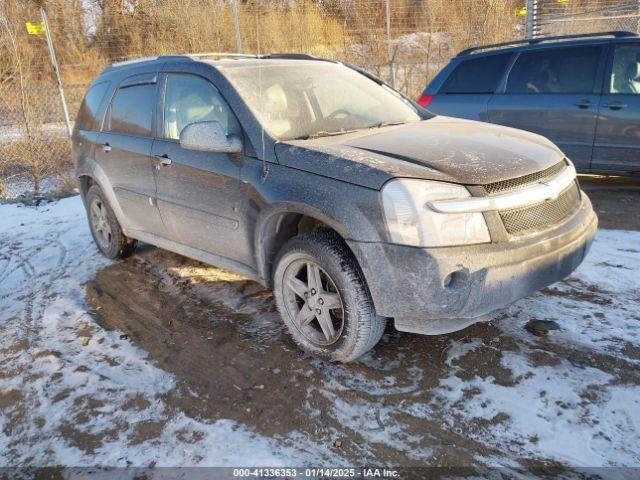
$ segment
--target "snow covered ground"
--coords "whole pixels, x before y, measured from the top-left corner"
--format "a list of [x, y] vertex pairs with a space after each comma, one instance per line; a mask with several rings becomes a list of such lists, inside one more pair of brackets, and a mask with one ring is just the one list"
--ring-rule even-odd
[[[117, 332], [100, 331], [86, 309], [83, 284], [109, 262], [94, 248], [80, 197], [72, 197], [36, 209], [19, 205], [0, 205], [0, 407], [0, 465], [143, 466], [154, 464], [165, 466], [182, 465], [260, 465], [305, 464], [323, 460], [322, 449], [314, 448], [312, 453], [305, 453], [304, 442], [298, 441], [298, 448], [288, 448], [232, 422], [223, 420], [206, 425], [178, 412], [170, 412], [156, 396], [173, 388], [176, 379], [151, 365], [144, 352], [133, 346]], [[130, 437], [135, 425], [149, 419], [166, 421], [160, 436], [151, 443], [131, 444]], [[88, 407], [85, 422], [72, 421], [80, 407]], [[62, 440], [60, 432], [78, 431], [73, 444]]]
[[[159, 270], [165, 284], [175, 282], [157, 298], [170, 305], [172, 292], [195, 275], [198, 265], [164, 252], [150, 251], [120, 264], [107, 261], [94, 248], [79, 196], [34, 208], [0, 204], [0, 465], [147, 466], [329, 465], [392, 461], [422, 465], [523, 466], [527, 462], [552, 462], [571, 467], [640, 466], [640, 279], [640, 232], [601, 230], [585, 263], [569, 279], [515, 304], [497, 320], [442, 337], [421, 337], [388, 331], [380, 345], [355, 365], [333, 365], [291, 353], [291, 344], [282, 339], [269, 295], [250, 322], [240, 325], [245, 338], [250, 327], [260, 332], [265, 349], [240, 353], [256, 364], [275, 358], [289, 359], [262, 380], [268, 392], [270, 382], [294, 382], [290, 414], [306, 420], [268, 435], [254, 407], [271, 401], [267, 395], [246, 397], [246, 387], [236, 388], [252, 406], [242, 417], [222, 418], [188, 411], [171, 400], [172, 391], [196, 381], [161, 366], [164, 358], [154, 356], [144, 340], [136, 340], [117, 329], [103, 328], [87, 302], [84, 284], [105, 269], [130, 280], [141, 304], [146, 297], [133, 275], [143, 280]], [[198, 284], [194, 294], [209, 300], [217, 295], [224, 305], [249, 305], [239, 300], [255, 294], [245, 283], [226, 281], [218, 284]], [[536, 321], [553, 321], [557, 330], [531, 333]], [[129, 307], [130, 321], [154, 319]]]

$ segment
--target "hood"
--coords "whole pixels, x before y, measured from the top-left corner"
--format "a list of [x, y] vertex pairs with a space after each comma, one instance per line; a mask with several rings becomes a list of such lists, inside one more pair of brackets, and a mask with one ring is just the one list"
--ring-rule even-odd
[[293, 141], [276, 144], [276, 154], [281, 164], [372, 188], [379, 188], [388, 180], [394, 177], [422, 178], [471, 185], [480, 185], [522, 176], [548, 168], [559, 161], [563, 156], [562, 152], [546, 138], [532, 133], [506, 127], [472, 121], [439, 116], [421, 122], [361, 131], [349, 134], [302, 141]]

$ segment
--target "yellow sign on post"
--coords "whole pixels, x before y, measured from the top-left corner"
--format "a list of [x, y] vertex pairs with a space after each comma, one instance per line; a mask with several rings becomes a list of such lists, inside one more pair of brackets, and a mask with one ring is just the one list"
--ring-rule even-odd
[[43, 22], [34, 23], [26, 22], [25, 23], [28, 34], [33, 35], [40, 35], [45, 33], [45, 27]]
[[518, 16], [526, 16], [527, 10], [527, 8], [525, 7], [523, 8], [516, 8], [515, 11], [515, 15]]

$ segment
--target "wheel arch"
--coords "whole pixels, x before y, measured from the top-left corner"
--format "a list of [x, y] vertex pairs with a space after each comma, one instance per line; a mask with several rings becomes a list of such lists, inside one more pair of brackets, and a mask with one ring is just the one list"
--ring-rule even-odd
[[265, 285], [271, 287], [272, 279], [273, 264], [283, 245], [292, 237], [305, 233], [309, 233], [319, 228], [331, 230], [337, 234], [343, 241], [349, 237], [349, 231], [345, 226], [328, 215], [312, 207], [302, 204], [283, 203], [273, 206], [262, 212], [258, 219], [255, 235], [255, 246], [257, 270], [260, 278], [264, 279]]
[[118, 221], [122, 227], [125, 234], [127, 234], [127, 224], [125, 215], [116, 197], [110, 181], [102, 168], [93, 160], [85, 159], [83, 163], [83, 168], [76, 171], [76, 176], [78, 179], [82, 201], [85, 202], [86, 194], [91, 186], [96, 185], [102, 190], [115, 214]]

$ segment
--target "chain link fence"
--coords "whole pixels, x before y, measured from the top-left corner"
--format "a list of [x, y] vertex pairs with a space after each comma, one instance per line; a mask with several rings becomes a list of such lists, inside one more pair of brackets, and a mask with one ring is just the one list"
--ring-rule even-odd
[[[10, 196], [32, 190], [38, 193], [49, 188], [62, 189], [69, 187], [72, 180], [69, 176], [71, 170], [70, 149], [67, 127], [64, 121], [60, 96], [56, 85], [29, 85], [22, 87], [0, 87], [0, 195]], [[65, 86], [66, 99], [71, 115], [75, 116], [86, 90], [86, 84], [73, 84]]]
[[[524, 6], [529, 11], [534, 35], [559, 34], [616, 29], [638, 30], [639, 2], [607, 0], [258, 0], [49, 0], [44, 3], [71, 119], [75, 116], [87, 85], [108, 64], [129, 58], [174, 53], [223, 52], [265, 53], [272, 52], [299, 52], [350, 62], [372, 72], [414, 99], [434, 75], [460, 50], [471, 46], [525, 38]], [[53, 178], [59, 178], [69, 171], [69, 146], [60, 99], [51, 65], [45, 35], [27, 33], [25, 22], [39, 23], [39, 2], [32, 0], [0, 0], [0, 104], [0, 196], [15, 193], [11, 186], [19, 180], [38, 192]]]
[[[266, 2], [231, 0], [86, 0], [81, 1], [47, 0], [45, 9], [71, 118], [75, 117], [85, 86], [108, 64], [130, 58], [172, 53], [227, 52], [263, 53], [272, 52], [300, 52], [349, 62], [365, 68], [390, 83], [409, 96], [416, 97], [432, 77], [457, 51], [471, 45], [523, 36], [522, 19], [512, 14], [518, 0], [272, 0]], [[3, 135], [0, 145], [0, 179], [4, 179], [4, 193], [16, 178], [26, 177], [37, 192], [44, 180], [68, 168], [69, 150], [55, 78], [52, 72], [45, 35], [28, 35], [24, 22], [40, 23], [39, 2], [24, 0], [1, 0], [0, 5], [0, 55], [9, 61], [0, 65], [0, 125]]]
[[555, 0], [529, 0], [530, 8], [534, 10], [533, 21], [534, 25], [533, 30], [534, 36], [573, 34], [620, 30], [640, 32], [640, 1], [618, 0], [561, 1]]

